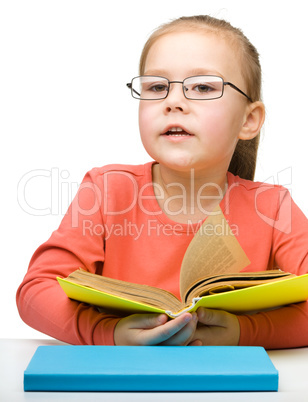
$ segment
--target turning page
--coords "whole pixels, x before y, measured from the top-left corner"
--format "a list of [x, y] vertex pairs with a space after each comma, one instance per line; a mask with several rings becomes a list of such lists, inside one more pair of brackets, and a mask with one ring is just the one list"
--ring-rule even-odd
[[232, 231], [219, 205], [204, 222], [192, 240], [187, 249], [183, 259], [180, 277], [180, 289], [181, 299], [184, 300], [185, 293], [193, 283], [205, 277], [219, 274], [234, 273], [239, 272], [251, 263], [249, 260]]

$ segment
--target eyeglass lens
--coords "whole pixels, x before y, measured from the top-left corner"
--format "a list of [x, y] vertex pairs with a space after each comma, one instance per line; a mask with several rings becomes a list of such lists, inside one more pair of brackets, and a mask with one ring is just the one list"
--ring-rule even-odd
[[131, 88], [133, 97], [140, 99], [151, 100], [163, 99], [167, 97], [170, 84], [180, 83], [183, 87], [183, 91], [186, 98], [199, 100], [206, 99], [215, 99], [221, 97], [223, 93], [223, 80], [221, 77], [211, 76], [197, 76], [186, 78], [183, 82], [176, 81], [174, 82], [162, 77], [154, 76], [141, 76], [133, 79]]

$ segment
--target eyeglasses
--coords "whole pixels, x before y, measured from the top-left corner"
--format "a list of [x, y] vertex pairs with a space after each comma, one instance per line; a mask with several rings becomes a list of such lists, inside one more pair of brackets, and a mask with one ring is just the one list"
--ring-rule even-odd
[[204, 75], [196, 76], [189, 77], [181, 81], [170, 81], [166, 78], [158, 76], [140, 76], [133, 78], [131, 82], [126, 84], [128, 88], [130, 88], [132, 96], [137, 99], [144, 100], [159, 100], [167, 98], [170, 88], [170, 84], [178, 83], [182, 85], [183, 93], [186, 98], [192, 100], [210, 100], [217, 99], [223, 96], [225, 86], [227, 85], [234, 89], [246, 97], [252, 103], [252, 99], [236, 86], [230, 82], [225, 82], [220, 76]]

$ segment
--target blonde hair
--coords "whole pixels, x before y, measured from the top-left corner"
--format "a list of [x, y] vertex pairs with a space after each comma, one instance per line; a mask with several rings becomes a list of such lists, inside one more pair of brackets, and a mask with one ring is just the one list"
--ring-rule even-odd
[[[139, 71], [140, 75], [144, 74], [146, 59], [151, 46], [160, 38], [165, 35], [175, 32], [191, 30], [191, 31], [203, 29], [206, 33], [213, 33], [229, 41], [230, 45], [233, 46], [237, 57], [240, 57], [240, 61], [242, 68], [242, 73], [247, 88], [246, 93], [254, 102], [261, 100], [261, 69], [258, 52], [241, 30], [232, 26], [229, 22], [206, 15], [198, 15], [200, 16], [182, 17], [174, 20], [161, 26], [153, 32], [145, 44], [140, 58]], [[251, 140], [239, 140], [236, 147], [228, 169], [232, 173], [246, 179], [253, 180], [255, 172], [260, 133], [256, 137]]]

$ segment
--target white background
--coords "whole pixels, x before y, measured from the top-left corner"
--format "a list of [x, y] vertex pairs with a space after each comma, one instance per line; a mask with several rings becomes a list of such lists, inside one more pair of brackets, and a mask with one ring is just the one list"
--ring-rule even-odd
[[211, 0], [146, 1], [142, 0], [119, 1], [37, 0], [0, 0], [0, 70], [1, 206], [1, 289], [0, 293], [1, 321], [0, 338], [43, 338], [41, 334], [27, 327], [20, 319], [15, 304], [16, 290], [24, 275], [33, 252], [57, 227], [86, 171], [93, 167], [111, 163], [143, 163], [150, 160], [139, 141], [137, 118], [138, 102], [131, 97], [125, 84], [138, 73], [138, 60], [143, 44], [153, 29], [162, 23], [183, 15], [206, 14], [229, 20], [233, 25], [240, 27], [260, 52], [263, 71], [263, 96], [267, 111], [267, 119], [262, 135], [256, 180], [273, 182], [285, 185], [291, 189], [293, 198], [308, 216], [306, 177], [307, 170], [308, 66], [307, 48], [308, 28], [306, 16], [307, 7], [304, 0], [283, 1]]

